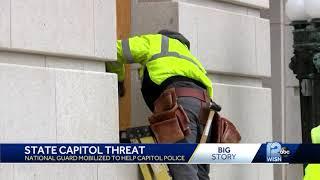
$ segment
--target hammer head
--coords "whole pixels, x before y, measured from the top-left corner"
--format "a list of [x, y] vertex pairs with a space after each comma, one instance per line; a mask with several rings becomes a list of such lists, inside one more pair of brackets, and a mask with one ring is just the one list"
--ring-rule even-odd
[[221, 106], [217, 104], [213, 101], [211, 101], [210, 104], [210, 109], [216, 112], [220, 112], [222, 108], [221, 107]]

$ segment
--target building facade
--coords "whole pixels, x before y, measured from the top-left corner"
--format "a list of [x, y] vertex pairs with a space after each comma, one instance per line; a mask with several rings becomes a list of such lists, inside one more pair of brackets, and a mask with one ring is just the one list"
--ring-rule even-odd
[[[116, 61], [116, 0], [0, 0], [0, 102], [0, 139], [2, 143], [19, 142], [50, 142], [54, 143], [73, 142], [119, 142], [119, 115], [116, 74], [105, 73], [105, 61]], [[261, 0], [131, 0], [132, 10], [131, 16], [132, 22], [131, 35], [156, 32], [161, 29], [168, 29], [180, 31], [191, 41], [191, 51], [204, 65], [213, 83], [215, 101], [223, 106], [222, 114], [232, 120], [240, 130], [243, 143], [260, 143], [273, 140], [296, 143], [301, 141], [297, 82], [287, 67], [292, 53], [292, 37], [283, 9], [284, 0], [277, 1]], [[141, 179], [137, 165], [72, 164], [0, 164], [0, 179], [16, 180], [29, 179], [75, 179], [80, 180], [101, 179]], [[302, 166], [246, 165], [212, 165], [210, 176], [214, 179], [232, 180], [237, 179], [271, 180], [290, 179], [302, 179]], [[131, 126], [147, 125], [147, 118], [151, 113], [144, 104], [140, 91], [140, 82], [137, 71], [138, 66], [134, 64], [131, 68]]]

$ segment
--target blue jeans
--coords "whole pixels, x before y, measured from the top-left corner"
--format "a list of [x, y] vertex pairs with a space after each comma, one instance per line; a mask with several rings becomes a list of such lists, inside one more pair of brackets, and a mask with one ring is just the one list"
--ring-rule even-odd
[[[182, 106], [186, 113], [190, 121], [191, 134], [184, 139], [176, 143], [196, 143], [200, 142], [201, 137], [204, 127], [199, 121], [199, 116], [200, 112], [201, 104], [200, 100], [192, 97], [179, 97], [177, 103]], [[210, 166], [209, 164], [168, 164], [169, 169], [170, 173], [174, 180], [210, 180], [209, 176]], [[182, 82], [177, 82], [167, 87], [189, 87], [193, 84], [190, 85], [189, 82], [186, 84]], [[198, 89], [199, 86], [195, 87]]]

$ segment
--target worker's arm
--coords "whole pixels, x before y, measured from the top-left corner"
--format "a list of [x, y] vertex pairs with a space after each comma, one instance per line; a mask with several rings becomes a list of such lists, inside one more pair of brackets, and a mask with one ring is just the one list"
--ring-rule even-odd
[[108, 72], [112, 72], [118, 74], [118, 81], [121, 82], [124, 80], [124, 75], [125, 73], [124, 68], [124, 64], [137, 63], [143, 64], [143, 63], [147, 61], [149, 53], [149, 42], [146, 38], [147, 34], [143, 36], [138, 36], [134, 37], [124, 40], [118, 40], [117, 43], [117, 62], [107, 62], [107, 70]]

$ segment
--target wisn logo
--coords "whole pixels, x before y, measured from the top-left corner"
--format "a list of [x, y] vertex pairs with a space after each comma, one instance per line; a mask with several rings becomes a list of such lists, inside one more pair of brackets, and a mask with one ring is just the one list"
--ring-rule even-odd
[[267, 143], [266, 150], [266, 161], [269, 162], [282, 162], [282, 158], [290, 155], [290, 150], [286, 147], [282, 147], [280, 143], [276, 142], [272, 142], [274, 143]]

